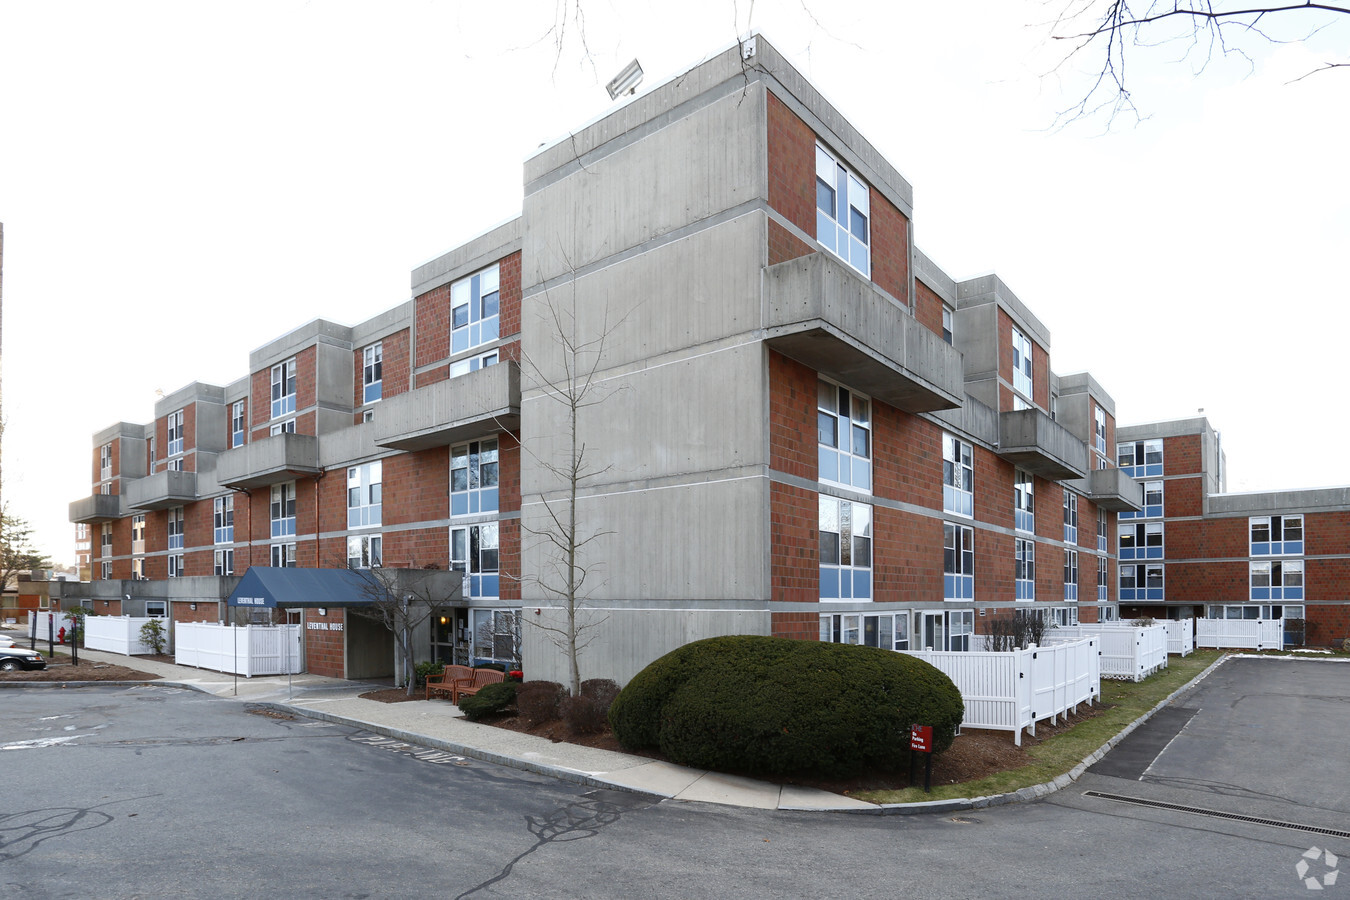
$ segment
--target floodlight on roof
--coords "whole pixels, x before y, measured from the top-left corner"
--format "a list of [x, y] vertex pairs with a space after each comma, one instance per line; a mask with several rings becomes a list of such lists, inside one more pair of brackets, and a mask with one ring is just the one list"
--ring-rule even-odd
[[612, 100], [616, 99], [621, 95], [633, 93], [643, 77], [643, 71], [637, 59], [635, 59], [618, 73], [606, 86], [609, 95]]

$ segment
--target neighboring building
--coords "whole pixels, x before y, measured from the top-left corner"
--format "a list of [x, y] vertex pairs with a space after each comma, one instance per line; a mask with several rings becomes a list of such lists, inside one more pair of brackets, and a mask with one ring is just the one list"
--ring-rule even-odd
[[1220, 437], [1204, 417], [1120, 428], [1117, 449], [1119, 466], [1142, 483], [1145, 509], [1119, 521], [1121, 610], [1125, 616], [1306, 619], [1306, 634], [1293, 625], [1286, 628], [1286, 639], [1295, 643], [1328, 644], [1350, 636], [1350, 487], [1233, 493], [1226, 493], [1226, 463]]
[[[725, 633], [758, 633], [906, 648], [966, 649], [991, 618], [1030, 608], [1064, 624], [1116, 616], [1118, 515], [1143, 510], [1142, 489], [1114, 464], [1115, 402], [1090, 375], [1052, 372], [1049, 329], [994, 275], [956, 283], [915, 248], [911, 186], [761, 37], [632, 101], [526, 162], [523, 215], [413, 271], [413, 300], [351, 328], [316, 320], [253, 351], [247, 376], [225, 387], [194, 383], [158, 401], [153, 424], [116, 423], [93, 438], [93, 494], [71, 505], [71, 520], [91, 527], [94, 579], [81, 595], [115, 612], [161, 597], [177, 620], [225, 618], [220, 602], [249, 566], [452, 568], [465, 574], [460, 607], [426, 636], [428, 656], [512, 659], [519, 652], [515, 615], [523, 611], [526, 677], [566, 681], [566, 661], [549, 639], [564, 620], [554, 519], [575, 487], [585, 585], [583, 676], [626, 680], [654, 658], [690, 640]], [[355, 640], [348, 632], [345, 654], [310, 654], [311, 671], [352, 676]], [[571, 373], [593, 378], [573, 427], [564, 387]], [[580, 478], [566, 477], [574, 435], [587, 453]]]

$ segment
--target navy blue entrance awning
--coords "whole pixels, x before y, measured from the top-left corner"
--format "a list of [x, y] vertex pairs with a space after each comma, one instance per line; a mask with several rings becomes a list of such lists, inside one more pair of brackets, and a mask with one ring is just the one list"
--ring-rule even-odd
[[383, 595], [383, 584], [370, 574], [347, 569], [325, 569], [250, 567], [228, 599], [228, 606], [264, 609], [283, 607], [335, 607], [369, 606]]

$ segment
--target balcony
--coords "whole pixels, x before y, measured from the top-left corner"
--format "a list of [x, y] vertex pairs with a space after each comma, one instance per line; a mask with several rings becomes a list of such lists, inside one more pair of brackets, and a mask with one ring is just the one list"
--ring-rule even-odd
[[216, 468], [217, 481], [223, 486], [239, 489], [251, 489], [293, 480], [300, 477], [312, 477], [320, 474], [318, 440], [315, 436], [292, 433], [283, 433], [258, 440], [218, 454]]
[[195, 472], [166, 470], [147, 477], [130, 482], [126, 490], [126, 498], [128, 507], [145, 510], [156, 510], [178, 506], [197, 500], [197, 476]]
[[1079, 479], [1069, 485], [1081, 492], [1098, 507], [1109, 511], [1122, 512], [1139, 512], [1143, 507], [1142, 485], [1132, 479], [1123, 471], [1117, 467], [1090, 471], [1087, 478]]
[[1081, 439], [1037, 409], [1001, 412], [999, 416], [1000, 437], [998, 455], [1026, 471], [1044, 478], [1057, 481], [1087, 477], [1087, 448]]
[[822, 252], [767, 268], [765, 285], [767, 342], [770, 347], [832, 379], [906, 412], [917, 413], [960, 407], [964, 395], [963, 368], [960, 354], [844, 263]]
[[68, 504], [68, 518], [73, 523], [95, 524], [115, 520], [121, 517], [121, 497], [113, 494], [95, 494]]
[[380, 401], [373, 424], [376, 445], [406, 451], [415, 451], [451, 444], [493, 432], [518, 430], [520, 422], [520, 373], [517, 363], [504, 362]]

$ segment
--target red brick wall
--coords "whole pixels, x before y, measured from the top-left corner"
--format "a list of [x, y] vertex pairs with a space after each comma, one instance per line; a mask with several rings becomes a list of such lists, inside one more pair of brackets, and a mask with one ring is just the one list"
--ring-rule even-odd
[[942, 312], [944, 304], [943, 300], [922, 281], [916, 281], [916, 300], [914, 314], [917, 322], [939, 336], [942, 336]]
[[1165, 567], [1164, 596], [1171, 600], [1184, 600], [1199, 603], [1246, 603], [1250, 597], [1248, 561], [1244, 560], [1226, 562], [1212, 561], [1194, 564], [1169, 561]]
[[502, 337], [520, 334], [521, 330], [521, 313], [522, 295], [521, 272], [521, 252], [517, 251], [500, 260], [499, 333]]
[[182, 622], [195, 623], [200, 622], [215, 623], [220, 620], [220, 612], [219, 605], [215, 602], [198, 602], [196, 611], [191, 609], [191, 602], [176, 601], [171, 603], [171, 616], [174, 622]]
[[817, 427], [818, 377], [815, 371], [770, 350], [769, 356], [770, 426], [770, 465], [772, 469], [814, 481], [818, 478]]
[[[1012, 529], [1014, 525], [1013, 500], [1013, 483], [1015, 466], [978, 445], [973, 447], [974, 487], [974, 508], [976, 520]], [[1044, 482], [1036, 479], [1038, 493], [1036, 501], [1038, 511], [1042, 508], [1043, 498], [1055, 492], [1038, 486]], [[941, 484], [941, 464], [929, 470], [929, 477]], [[1043, 527], [1044, 517], [1038, 513], [1037, 522], [1039, 527]], [[1055, 505], [1056, 510], [1062, 501], [1062, 494], [1056, 496]], [[1051, 536], [1058, 538], [1062, 537], [1062, 527]], [[1057, 491], [1058, 485], [1049, 485]], [[1011, 567], [1011, 554], [1008, 558]]]
[[421, 367], [449, 358], [450, 308], [451, 284], [444, 284], [418, 296], [415, 300], [414, 312], [417, 337], [417, 344], [414, 355], [415, 367]]
[[781, 262], [801, 257], [815, 252], [816, 248], [809, 245], [775, 221], [770, 221], [768, 229], [768, 265], [775, 265]]
[[767, 136], [768, 204], [808, 235], [815, 235], [815, 133], [770, 91], [767, 95]]
[[[309, 673], [326, 677], [345, 678], [345, 635], [346, 615], [344, 610], [330, 609], [325, 616], [319, 616], [317, 609], [306, 608], [303, 615], [306, 658], [306, 668]], [[313, 625], [326, 625], [327, 629], [310, 628]], [[342, 626], [342, 630], [329, 630], [335, 625]]]
[[[1341, 511], [1337, 512], [1311, 513], [1304, 515], [1305, 554], [1312, 555], [1344, 554], [1350, 546], [1350, 512]], [[1350, 581], [1340, 586], [1342, 598], [1350, 598]]]
[[1169, 476], [1187, 474], [1197, 474], [1201, 472], [1201, 437], [1197, 434], [1164, 438], [1164, 474]]
[[449, 569], [449, 533], [445, 526], [387, 532], [383, 538], [383, 553], [386, 566], [401, 568], [420, 568], [433, 564], [445, 569]]
[[[976, 528], [974, 532], [975, 544], [975, 600], [984, 603], [1012, 601], [1015, 597], [1014, 570], [1014, 539], [1012, 535]], [[980, 485], [977, 478], [977, 492]]]
[[771, 632], [773, 636], [802, 640], [819, 640], [820, 614], [812, 612], [799, 613], [791, 612], [773, 612], [771, 616]]
[[883, 403], [873, 402], [872, 410], [873, 446], [874, 450], [873, 491], [879, 497], [941, 510], [942, 505], [942, 428], [929, 421], [893, 408]]
[[521, 601], [520, 571], [521, 549], [521, 532], [519, 519], [506, 519], [499, 523], [499, 563], [500, 567], [499, 596], [504, 601]]
[[1305, 579], [1307, 600], [1312, 604], [1325, 603], [1350, 604], [1350, 559], [1337, 558], [1335, 559], [1309, 559], [1305, 561]]
[[772, 484], [770, 499], [771, 531], [771, 571], [772, 597], [773, 601], [814, 602], [819, 601], [819, 575], [820, 555], [818, 534], [819, 504], [817, 492], [781, 484]]
[[[250, 380], [250, 396], [248, 405], [249, 415], [249, 431], [253, 432], [270, 424], [270, 366], [252, 374]], [[264, 429], [259, 436], [266, 437], [268, 432]]]
[[520, 443], [518, 434], [503, 432], [498, 435], [499, 489], [499, 509], [503, 512], [518, 512], [521, 507]]
[[[398, 525], [445, 518], [449, 516], [449, 447], [438, 447], [426, 450], [399, 454], [385, 459], [382, 472], [383, 500], [382, 518], [386, 525]], [[441, 542], [448, 545], [448, 533]], [[441, 556], [449, 551], [443, 546]]]
[[874, 510], [873, 581], [875, 602], [941, 602], [943, 598], [943, 524], [941, 520], [875, 505]]
[[1198, 477], [1166, 480], [1163, 485], [1164, 495], [1164, 513], [1167, 518], [1178, 517], [1201, 516], [1203, 508], [1203, 480]]
[[1048, 411], [1049, 405], [1049, 380], [1050, 364], [1048, 351], [1033, 340], [1033, 373], [1033, 402], [1041, 408]]
[[1308, 605], [1305, 614], [1308, 624], [1305, 640], [1309, 645], [1342, 647], [1345, 640], [1350, 637], [1350, 606], [1342, 604], [1332, 606]]
[[878, 191], [870, 189], [871, 238], [872, 248], [872, 281], [904, 305], [909, 306], [909, 242], [908, 219]]

